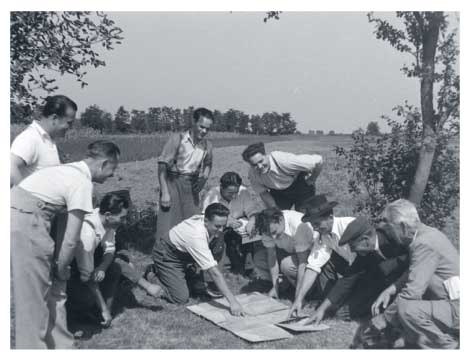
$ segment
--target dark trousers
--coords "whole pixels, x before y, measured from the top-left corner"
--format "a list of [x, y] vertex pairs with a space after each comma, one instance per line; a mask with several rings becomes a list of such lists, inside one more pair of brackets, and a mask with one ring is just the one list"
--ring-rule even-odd
[[246, 258], [249, 253], [253, 253], [253, 243], [249, 243], [244, 245], [242, 243], [242, 237], [235, 231], [231, 228], [227, 228], [224, 233], [224, 241], [226, 248], [226, 255], [230, 262], [231, 269], [232, 273], [243, 274], [245, 270], [245, 266]]
[[[382, 262], [376, 267], [371, 268], [365, 272], [358, 275], [353, 285], [351, 292], [343, 295], [334, 301], [334, 307], [332, 307], [330, 312], [333, 313], [343, 306], [347, 306], [351, 318], [359, 318], [371, 316], [371, 306], [382, 291], [399, 278], [406, 268], [404, 264], [395, 263], [393, 259], [389, 259]], [[333, 253], [331, 259], [323, 268], [321, 285], [321, 275], [319, 281], [323, 297], [327, 296], [339, 277], [339, 275], [343, 275], [347, 267], [347, 263], [334, 252]]]
[[[88, 311], [97, 306], [95, 296], [86, 283], [81, 281], [78, 269], [75, 261], [72, 264], [72, 272], [71, 277], [67, 285], [67, 293], [68, 297], [67, 304], [67, 309], [70, 313], [72, 317], [79, 313]], [[117, 291], [122, 272], [121, 267], [118, 263], [112, 262], [107, 269], [105, 273], [105, 277], [99, 284], [99, 288], [106, 303], [108, 304], [109, 300], [113, 299]], [[95, 252], [94, 262], [96, 267], [102, 262], [103, 252], [102, 247], [98, 247]]]
[[303, 200], [315, 195], [315, 185], [308, 185], [304, 178], [306, 174], [305, 172], [300, 172], [292, 184], [287, 188], [282, 190], [270, 189], [270, 193], [274, 199], [278, 207], [282, 210], [287, 210], [292, 208], [292, 206], [295, 206], [295, 209], [301, 204]]
[[166, 296], [172, 303], [183, 304], [187, 302], [189, 298], [189, 289], [188, 284], [195, 282], [194, 275], [190, 266], [195, 263], [193, 259], [188, 253], [182, 252], [178, 250], [170, 243], [168, 235], [157, 241], [153, 249], [152, 256], [157, 276], [166, 292]]

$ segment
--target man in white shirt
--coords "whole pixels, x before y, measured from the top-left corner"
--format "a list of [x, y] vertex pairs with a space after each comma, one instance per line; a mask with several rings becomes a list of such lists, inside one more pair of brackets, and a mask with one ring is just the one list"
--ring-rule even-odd
[[330, 289], [338, 279], [339, 275], [343, 275], [355, 258], [356, 254], [351, 251], [349, 245], [339, 246], [338, 242], [347, 227], [355, 218], [351, 217], [335, 217], [333, 213], [333, 209], [338, 203], [335, 201], [328, 201], [325, 195], [318, 195], [304, 201], [305, 213], [302, 219], [303, 222], [309, 222], [320, 235], [319, 240], [315, 242], [308, 258], [306, 269], [293, 304], [290, 310], [290, 314], [300, 312], [305, 296], [314, 284], [317, 278], [319, 279], [319, 290], [321, 295], [326, 295]]
[[249, 145], [243, 152], [241, 157], [250, 165], [249, 178], [252, 187], [256, 193], [258, 193], [265, 204], [267, 208], [276, 207], [283, 209], [291, 209], [293, 205], [298, 210], [298, 205], [308, 198], [315, 195], [315, 183], [317, 178], [321, 171], [323, 161], [321, 155], [314, 155], [306, 154], [298, 155], [286, 152], [276, 151], [266, 154], [264, 144], [262, 142]]
[[242, 179], [236, 172], [227, 172], [221, 176], [219, 186], [212, 187], [207, 193], [203, 202], [203, 212], [211, 204], [216, 203], [220, 203], [229, 209], [230, 213], [228, 217], [227, 227], [223, 233], [223, 241], [226, 246], [226, 254], [230, 262], [232, 273], [244, 274], [246, 257], [249, 252], [252, 252], [252, 243], [254, 240], [249, 238], [254, 224], [254, 215], [260, 211], [262, 207], [253, 198], [250, 194], [247, 188], [242, 185]]
[[186, 280], [186, 271], [189, 265], [196, 263], [199, 268], [209, 274], [220, 291], [226, 298], [230, 304], [230, 310], [232, 314], [238, 316], [244, 314], [242, 307], [229, 289], [223, 276], [219, 269], [210, 249], [210, 244], [223, 230], [227, 222], [229, 211], [226, 207], [219, 203], [213, 203], [206, 208], [205, 215], [196, 215], [183, 221], [171, 229], [167, 236], [160, 239], [154, 247], [152, 256], [158, 278], [166, 292], [166, 296], [172, 303], [185, 304], [189, 298], [189, 290]]
[[[66, 296], [65, 290], [66, 282], [70, 275], [70, 266], [79, 237], [85, 213], [92, 213], [92, 182], [102, 183], [113, 174], [117, 166], [120, 153], [119, 149], [113, 142], [97, 141], [88, 146], [87, 156], [83, 161], [52, 167], [46, 167], [32, 174], [11, 189], [11, 218], [10, 235], [15, 314], [15, 336], [16, 348], [68, 348], [73, 346], [73, 336], [67, 331], [65, 306]], [[52, 239], [49, 233], [52, 219], [65, 208], [69, 214], [63, 241]]]
[[309, 224], [301, 222], [304, 214], [293, 210], [284, 210], [282, 211], [277, 208], [269, 208], [264, 210], [256, 216], [256, 229], [262, 236], [262, 242], [267, 252], [257, 251], [253, 260], [258, 267], [263, 269], [261, 259], [266, 253], [267, 262], [267, 266], [270, 273], [273, 286], [268, 296], [278, 298], [279, 292], [279, 275], [280, 271], [287, 278], [288, 282], [298, 290], [299, 282], [303, 277], [308, 256], [315, 241], [319, 238], [319, 234], [314, 231], [313, 227]]
[[34, 172], [45, 167], [60, 165], [59, 153], [55, 142], [57, 138], [64, 136], [67, 130], [71, 127], [76, 115], [77, 106], [72, 100], [65, 96], [61, 95], [51, 96], [46, 98], [46, 102], [43, 107], [41, 116], [39, 120], [35, 120], [21, 133], [16, 137], [11, 146], [10, 155], [10, 187], [17, 185], [20, 181]]

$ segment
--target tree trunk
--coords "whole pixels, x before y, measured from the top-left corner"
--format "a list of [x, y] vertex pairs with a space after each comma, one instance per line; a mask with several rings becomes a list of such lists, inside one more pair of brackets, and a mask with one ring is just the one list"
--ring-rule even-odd
[[420, 205], [428, 180], [434, 156], [436, 145], [436, 138], [435, 117], [433, 105], [433, 88], [435, 64], [435, 55], [438, 41], [440, 24], [445, 20], [442, 12], [426, 12], [424, 18], [428, 20], [428, 24], [422, 30], [422, 71], [420, 92], [423, 127], [422, 144], [419, 153], [419, 158], [413, 182], [408, 197], [416, 206]]

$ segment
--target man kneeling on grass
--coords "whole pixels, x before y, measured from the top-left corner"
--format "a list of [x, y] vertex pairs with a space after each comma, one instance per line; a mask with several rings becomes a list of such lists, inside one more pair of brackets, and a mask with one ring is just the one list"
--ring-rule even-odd
[[153, 250], [153, 259], [158, 278], [166, 292], [166, 296], [171, 302], [183, 304], [189, 300], [189, 290], [186, 278], [186, 272], [190, 264], [196, 263], [199, 268], [209, 274], [218, 288], [230, 304], [230, 312], [236, 316], [244, 315], [244, 310], [228, 287], [210, 249], [210, 243], [220, 237], [227, 223], [229, 211], [226, 207], [219, 203], [214, 203], [205, 208], [205, 215], [194, 215], [175, 226], [164, 236], [157, 241]]
[[304, 214], [293, 210], [281, 210], [277, 208], [268, 208], [259, 213], [256, 217], [255, 228], [262, 236], [263, 249], [259, 249], [254, 255], [254, 262], [257, 268], [262, 269], [268, 269], [270, 273], [273, 286], [268, 296], [279, 298], [279, 287], [281, 283], [279, 275], [281, 271], [290, 285], [296, 288], [296, 294], [304, 274], [308, 256], [315, 240], [319, 239], [319, 233], [314, 231], [313, 227], [308, 223], [303, 223], [302, 220]]
[[125, 223], [130, 202], [128, 191], [118, 191], [107, 193], [102, 199], [99, 206], [91, 213], [86, 215], [81, 229], [80, 240], [77, 246], [74, 263], [72, 269], [72, 276], [67, 289], [69, 297], [67, 304], [70, 314], [76, 317], [83, 314], [96, 318], [98, 312], [93, 312], [93, 305], [97, 306], [103, 320], [100, 324], [106, 327], [112, 322], [111, 309], [121, 275], [133, 281], [153, 296], [158, 297], [163, 293], [160, 286], [151, 284], [138, 274], [131, 265], [120, 258], [115, 258], [115, 233], [117, 228]]

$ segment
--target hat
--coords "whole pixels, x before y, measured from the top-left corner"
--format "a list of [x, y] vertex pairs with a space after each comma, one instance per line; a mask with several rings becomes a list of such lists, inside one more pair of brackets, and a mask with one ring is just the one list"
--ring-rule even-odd
[[321, 195], [316, 195], [306, 199], [301, 203], [301, 207], [305, 209], [305, 214], [302, 218], [302, 222], [306, 222], [311, 221], [331, 211], [339, 202], [333, 201], [328, 201], [325, 195]]
[[366, 217], [362, 216], [359, 216], [347, 226], [342, 236], [339, 241], [339, 247], [359, 239], [362, 236], [373, 229], [373, 227]]

